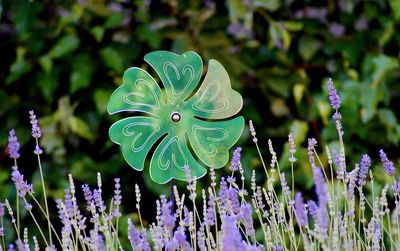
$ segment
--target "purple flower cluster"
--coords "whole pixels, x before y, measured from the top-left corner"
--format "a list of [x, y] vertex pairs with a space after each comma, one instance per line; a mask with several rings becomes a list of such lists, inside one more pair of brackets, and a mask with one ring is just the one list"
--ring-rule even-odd
[[243, 224], [245, 228], [246, 235], [248, 236], [252, 236], [255, 234], [255, 230], [253, 224], [252, 211], [252, 207], [250, 204], [246, 203], [245, 203], [241, 205], [240, 217], [243, 221]]
[[379, 152], [379, 153], [383, 166], [385, 169], [388, 175], [393, 176], [395, 174], [396, 170], [393, 164], [387, 157], [385, 152], [381, 149]]
[[32, 194], [34, 193], [33, 186], [34, 185], [30, 184], [25, 180], [24, 181], [24, 177], [20, 172], [16, 166], [15, 165], [12, 169], [11, 178], [14, 183], [20, 197], [25, 197], [28, 192], [28, 194]]
[[120, 179], [118, 178], [116, 178], [114, 179], [115, 183], [115, 188], [114, 193], [113, 204], [115, 205], [113, 215], [118, 218], [119, 217], [121, 217], [121, 213], [119, 209], [119, 205], [120, 207], [122, 197], [120, 187]]
[[306, 207], [301, 193], [297, 192], [295, 196], [295, 202], [294, 206], [295, 214], [299, 226], [307, 226], [308, 224], [308, 220], [306, 212]]
[[245, 246], [242, 241], [242, 237], [237, 227], [236, 222], [236, 217], [232, 215], [227, 215], [223, 223], [222, 228], [222, 250], [225, 251], [234, 251], [245, 250]]
[[242, 148], [240, 147], [238, 147], [234, 150], [233, 155], [229, 168], [229, 170], [233, 172], [238, 170], [240, 164], [241, 156], [241, 152]]
[[14, 129], [11, 129], [9, 133], [8, 142], [8, 153], [10, 157], [10, 158], [14, 159], [18, 159], [20, 156], [19, 151], [20, 145]]
[[371, 162], [370, 157], [366, 154], [365, 153], [362, 157], [360, 165], [360, 167], [358, 181], [359, 186], [363, 187], [366, 183], [366, 179], [369, 171], [370, 165], [371, 167]]
[[144, 251], [150, 251], [151, 249], [149, 244], [145, 236], [143, 235], [135, 228], [130, 219], [128, 219], [128, 238], [130, 241], [133, 250]]
[[331, 78], [329, 78], [327, 82], [327, 86], [328, 90], [329, 100], [332, 108], [336, 110], [337, 110], [340, 108], [341, 102], [340, 98], [334, 85]]
[[37, 139], [41, 137], [41, 130], [39, 126], [38, 121], [36, 117], [36, 115], [33, 110], [31, 110], [29, 111], [30, 117], [30, 122], [32, 126], [32, 132], [31, 130], [32, 137], [36, 138]]

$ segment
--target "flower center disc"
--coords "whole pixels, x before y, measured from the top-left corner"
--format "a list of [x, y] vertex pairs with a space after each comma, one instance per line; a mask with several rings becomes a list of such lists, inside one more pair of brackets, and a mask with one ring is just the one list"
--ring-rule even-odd
[[173, 122], [177, 122], [181, 120], [181, 116], [178, 112], [174, 112], [173, 114], [172, 112], [171, 118]]

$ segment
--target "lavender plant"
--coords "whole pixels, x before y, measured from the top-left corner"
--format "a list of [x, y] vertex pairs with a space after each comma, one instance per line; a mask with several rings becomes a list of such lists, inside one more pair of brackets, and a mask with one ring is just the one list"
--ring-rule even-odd
[[[360, 163], [355, 163], [352, 167], [347, 166], [343, 138], [342, 117], [339, 111], [341, 100], [330, 78], [327, 83], [330, 103], [334, 111], [333, 118], [335, 122], [339, 140], [339, 149], [325, 148], [327, 163], [323, 162], [318, 153], [320, 149], [313, 137], [308, 140], [308, 150], [309, 164], [296, 164], [296, 146], [292, 132], [288, 136], [292, 180], [288, 181], [285, 174], [281, 169], [271, 141], [267, 141], [271, 159], [268, 166], [261, 153], [253, 122], [249, 121], [250, 133], [260, 156], [265, 174], [265, 185], [256, 184], [256, 173], [253, 169], [251, 180], [247, 181], [244, 175], [244, 167], [241, 162], [241, 147], [235, 148], [229, 168], [231, 175], [217, 179], [215, 171], [211, 166], [209, 187], [197, 187], [196, 179], [192, 177], [190, 168], [186, 166], [187, 191], [179, 191], [177, 186], [173, 186], [174, 204], [163, 194], [156, 201], [155, 222], [147, 225], [141, 216], [141, 204], [142, 199], [139, 186], [135, 184], [136, 206], [139, 221], [127, 220], [127, 240], [123, 240], [120, 227], [122, 198], [120, 179], [115, 179], [114, 194], [109, 203], [103, 197], [103, 189], [100, 172], [97, 177], [97, 185], [94, 189], [85, 183], [80, 189], [76, 189], [72, 175], [68, 175], [69, 183], [64, 196], [56, 201], [61, 228], [55, 228], [56, 223], [51, 221], [46, 199], [45, 182], [41, 173], [43, 194], [45, 195], [42, 201], [35, 197], [33, 185], [28, 182], [18, 168], [19, 149], [20, 145], [14, 130], [9, 133], [8, 153], [13, 162], [11, 177], [18, 195], [14, 212], [13, 206], [6, 200], [0, 203], [0, 250], [127, 250], [316, 250], [391, 250], [400, 248], [400, 228], [399, 224], [400, 206], [400, 181], [396, 180], [396, 169], [383, 150], [378, 151], [383, 167], [392, 180], [381, 188], [375, 184], [374, 175], [370, 169], [372, 159], [366, 154], [362, 155]], [[293, 168], [311, 168], [314, 177], [315, 197], [294, 190]], [[29, 226], [21, 225], [19, 203], [22, 203], [39, 230], [40, 236], [29, 236]], [[42, 134], [34, 112], [30, 112], [33, 136], [36, 142], [34, 152], [37, 156], [39, 169], [41, 169], [39, 138]], [[43, 215], [47, 222], [47, 226], [41, 226], [32, 208]], [[17, 239], [12, 243], [6, 243], [4, 235], [16, 233]], [[7, 216], [14, 229], [5, 229], [4, 220]], [[363, 193], [366, 187], [372, 190], [371, 197]], [[82, 193], [85, 201], [78, 202], [77, 193]], [[246, 187], [250, 182], [250, 190]], [[130, 247], [123, 245], [129, 243]]]

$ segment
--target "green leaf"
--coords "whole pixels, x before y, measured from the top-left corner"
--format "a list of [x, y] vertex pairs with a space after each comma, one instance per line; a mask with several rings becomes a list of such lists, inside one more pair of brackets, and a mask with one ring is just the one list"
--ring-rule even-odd
[[124, 19], [126, 14], [122, 13], [114, 13], [108, 17], [104, 25], [104, 27], [108, 29], [115, 28], [119, 26], [120, 26]]
[[49, 73], [52, 69], [53, 65], [52, 59], [49, 55], [45, 55], [39, 58], [39, 62], [45, 72]]
[[321, 45], [318, 41], [310, 37], [302, 37], [299, 42], [299, 44], [298, 51], [301, 57], [306, 61], [310, 61], [319, 49], [320, 49]]
[[55, 58], [59, 58], [70, 53], [76, 49], [78, 48], [80, 42], [78, 37], [74, 36], [76, 35], [68, 34], [70, 35], [66, 35], [59, 40], [54, 47], [50, 50], [49, 55], [51, 57]]
[[378, 110], [378, 115], [382, 124], [389, 128], [395, 128], [397, 125], [397, 119], [393, 111], [391, 110], [382, 108]]
[[371, 85], [374, 87], [376, 87], [386, 75], [388, 73], [391, 71], [399, 68], [399, 59], [394, 57], [387, 56], [383, 54], [378, 55], [380, 56], [373, 57], [372, 61], [373, 65], [373, 73], [372, 77], [373, 79]]
[[25, 55], [27, 51], [28, 50], [24, 47], [18, 47], [16, 50], [16, 60], [11, 64], [10, 69], [10, 73], [7, 77], [6, 80], [6, 84], [9, 84], [13, 82], [18, 80], [19, 78], [28, 72], [31, 68], [31, 64], [25, 59]]
[[260, 7], [272, 12], [276, 11], [281, 5], [281, 1], [279, 0], [255, 0], [254, 2], [254, 6], [256, 7]]
[[389, 0], [390, 8], [391, 6], [392, 13], [396, 21], [399, 21], [400, 19], [400, 1], [398, 0]]
[[106, 47], [100, 51], [100, 55], [102, 59], [106, 65], [107, 66], [117, 72], [121, 72], [123, 67], [123, 62], [122, 57], [119, 53], [118, 51], [111, 47]]
[[384, 96], [384, 94], [381, 88], [373, 87], [367, 84], [368, 83], [363, 83], [360, 88], [361, 90], [360, 104], [362, 105], [361, 112], [361, 118], [363, 122], [367, 122], [376, 114], [377, 110], [378, 103], [383, 100]]
[[93, 140], [95, 137], [94, 133], [93, 135], [93, 130], [89, 127], [85, 121], [80, 118], [75, 116], [71, 116], [69, 122], [69, 126], [72, 132], [73, 132], [85, 139], [89, 140]]
[[287, 30], [292, 31], [299, 31], [303, 29], [304, 24], [302, 22], [296, 21], [284, 21], [283, 24], [287, 29]]
[[96, 109], [99, 114], [105, 114], [107, 111], [107, 103], [111, 94], [112, 94], [112, 91], [109, 90], [96, 88], [96, 89], [93, 95], [93, 99], [95, 103]]
[[291, 37], [289, 33], [284, 26], [280, 23], [274, 22], [269, 23], [271, 24], [269, 30], [270, 37], [269, 46], [274, 46], [278, 48], [282, 46], [285, 51], [289, 49], [291, 42]]
[[39, 72], [37, 82], [44, 97], [49, 103], [53, 101], [54, 97], [53, 94], [56, 89], [57, 89], [59, 83], [58, 74], [54, 71], [50, 71], [52, 72]]
[[293, 87], [293, 93], [296, 104], [299, 104], [301, 101], [303, 97], [305, 89], [306, 89], [304, 84], [295, 84]]
[[96, 26], [90, 30], [91, 34], [93, 35], [97, 42], [101, 42], [104, 35], [105, 30], [104, 29], [102, 26]]
[[76, 58], [74, 62], [73, 69], [73, 70], [70, 76], [70, 93], [72, 94], [81, 89], [88, 87], [90, 84], [91, 77], [93, 73], [95, 68], [94, 67], [93, 62], [89, 57], [85, 55], [81, 55]]

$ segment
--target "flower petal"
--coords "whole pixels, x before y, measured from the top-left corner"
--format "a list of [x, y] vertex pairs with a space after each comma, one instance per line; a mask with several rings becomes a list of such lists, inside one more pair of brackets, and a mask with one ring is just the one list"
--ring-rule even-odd
[[129, 69], [124, 73], [123, 80], [123, 85], [116, 89], [110, 98], [107, 108], [108, 112], [112, 114], [124, 111], [135, 111], [144, 112], [156, 116], [160, 109], [163, 101], [163, 96], [160, 88], [154, 79], [145, 71], [139, 68], [134, 67]]
[[193, 93], [199, 83], [202, 72], [203, 66], [201, 58], [197, 53], [190, 51], [184, 53], [180, 55], [166, 51], [155, 51], [145, 55], [144, 59], [154, 68], [164, 85], [167, 95], [169, 103], [174, 103], [178, 100], [183, 101]]
[[168, 134], [168, 136], [164, 138], [160, 144], [156, 149], [150, 163], [150, 175], [152, 180], [160, 184], [166, 183], [172, 179], [185, 180], [185, 167], [187, 166], [190, 168], [192, 177], [200, 178], [206, 174], [206, 169], [198, 163], [189, 150], [186, 144], [185, 136], [179, 135]]
[[216, 168], [224, 167], [229, 159], [229, 150], [237, 141], [241, 135], [244, 127], [244, 118], [240, 116], [233, 119], [225, 121], [220, 121], [212, 122], [195, 119], [190, 129], [189, 136], [190, 143], [194, 151], [201, 161], [208, 166], [212, 166]]
[[207, 74], [202, 84], [199, 89], [192, 98], [188, 101], [192, 108], [195, 116], [210, 119], [220, 119], [227, 118], [234, 115], [239, 112], [243, 104], [242, 96], [231, 88], [230, 80], [228, 74], [223, 66], [218, 61], [211, 59], [209, 62]]
[[150, 117], [137, 116], [123, 119], [116, 122], [110, 127], [109, 132], [110, 139], [121, 146], [122, 153], [124, 158], [128, 163], [131, 166], [135, 169], [141, 171], [144, 166], [146, 157], [152, 146], [160, 137], [166, 133], [165, 128], [161, 128], [158, 124], [158, 120]]

